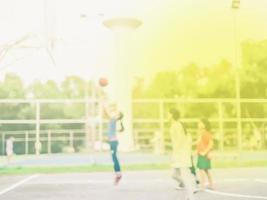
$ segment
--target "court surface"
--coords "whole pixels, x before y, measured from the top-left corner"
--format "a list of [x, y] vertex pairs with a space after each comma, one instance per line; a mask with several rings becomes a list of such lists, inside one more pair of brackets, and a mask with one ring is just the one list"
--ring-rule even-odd
[[[181, 191], [175, 190], [176, 183], [170, 177], [172, 171], [144, 171], [142, 172], [125, 172], [123, 179], [120, 185], [116, 187], [113, 186], [113, 176], [112, 172], [108, 173], [91, 173], [69, 174], [38, 174], [19, 176], [0, 176], [0, 199], [3, 200], [81, 200], [89, 199], [94, 200], [108, 200], [112, 199], [121, 200], [175, 200], [180, 199]], [[200, 192], [195, 195], [197, 200], [212, 200], [267, 199], [267, 169], [261, 168], [255, 168], [253, 169], [242, 169], [214, 170], [213, 173], [216, 190]]]

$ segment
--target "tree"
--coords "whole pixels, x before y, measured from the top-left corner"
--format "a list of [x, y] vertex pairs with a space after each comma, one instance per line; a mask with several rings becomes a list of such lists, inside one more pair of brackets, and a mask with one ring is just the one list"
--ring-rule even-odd
[[6, 74], [3, 82], [0, 82], [0, 98], [4, 99], [8, 99], [23, 98], [25, 97], [25, 90], [23, 82], [20, 77], [12, 73], [7, 73], [9, 74]]
[[[9, 73], [5, 75], [4, 79], [0, 84], [0, 98], [3, 99], [20, 99], [25, 98], [26, 91], [25, 90], [23, 82], [20, 77], [15, 74], [11, 73]], [[0, 109], [1, 113], [0, 118], [3, 119], [25, 119], [29, 113], [24, 111], [28, 110], [29, 106], [28, 104], [0, 104]], [[1, 125], [1, 130], [21, 130], [26, 127], [22, 125], [12, 125], [5, 124]]]
[[[258, 42], [252, 41], [247, 41], [242, 44], [242, 60], [241, 83], [241, 93], [242, 97], [247, 98], [267, 98], [267, 81], [266, 77], [267, 71], [267, 40]], [[244, 104], [243, 107], [243, 114], [247, 117], [264, 117], [267, 112], [267, 105], [261, 104]]]
[[267, 71], [267, 40], [263, 40], [265, 41], [256, 42], [252, 41], [247, 41], [242, 44], [242, 71], [241, 75], [242, 79], [242, 89], [241, 91], [242, 97], [249, 98], [266, 98], [267, 94], [267, 81], [266, 77]]
[[55, 81], [51, 80], [46, 81], [48, 82], [42, 83], [42, 82], [38, 80], [39, 81], [35, 81], [28, 89], [28, 94], [32, 94], [32, 97], [36, 99], [53, 99], [62, 98], [63, 96], [62, 92]]
[[86, 84], [84, 80], [79, 77], [75, 76], [68, 76], [70, 77], [66, 77], [66, 78], [61, 85], [61, 86], [63, 93], [64, 98], [72, 98], [70, 99], [77, 98], [84, 98], [85, 94], [85, 84]]
[[200, 70], [201, 75], [198, 80], [198, 89], [197, 93], [198, 93], [197, 97], [214, 98], [232, 98], [235, 96], [235, 92], [234, 88], [235, 88], [234, 70], [232, 65], [226, 60], [222, 60], [221, 62], [217, 64], [210, 67], [202, 68]]

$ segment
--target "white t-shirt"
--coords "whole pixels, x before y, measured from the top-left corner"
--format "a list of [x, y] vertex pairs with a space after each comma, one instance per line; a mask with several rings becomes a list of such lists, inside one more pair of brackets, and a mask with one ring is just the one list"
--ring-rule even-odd
[[192, 149], [192, 140], [189, 134], [186, 135], [185, 132], [183, 125], [178, 121], [174, 122], [172, 122], [170, 130], [171, 139], [172, 143], [172, 166], [175, 168], [187, 167], [191, 167], [192, 165], [191, 157]]

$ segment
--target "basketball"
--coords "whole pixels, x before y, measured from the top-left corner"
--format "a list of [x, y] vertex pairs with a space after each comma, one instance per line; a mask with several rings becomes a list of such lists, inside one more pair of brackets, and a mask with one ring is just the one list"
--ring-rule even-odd
[[105, 78], [100, 78], [99, 81], [99, 85], [102, 87], [104, 87], [108, 85], [108, 80]]

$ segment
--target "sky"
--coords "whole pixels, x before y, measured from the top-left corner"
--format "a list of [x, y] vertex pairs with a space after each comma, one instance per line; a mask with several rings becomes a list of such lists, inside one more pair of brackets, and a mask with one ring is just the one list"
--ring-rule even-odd
[[[150, 79], [157, 72], [163, 70], [175, 70], [184, 65], [193, 62], [203, 66], [208, 66], [216, 63], [223, 59], [233, 60], [234, 50], [235, 45], [245, 40], [263, 40], [267, 38], [267, 0], [241, 0], [241, 4], [237, 14], [237, 30], [238, 40], [234, 41], [234, 12], [230, 9], [232, 0], [102, 0], [0, 0], [0, 50], [6, 49], [8, 44], [12, 44], [27, 35], [28, 39], [13, 48], [9, 49], [6, 55], [0, 59], [0, 79], [8, 72], [14, 72], [20, 75], [25, 82], [29, 83], [37, 79], [42, 80], [53, 79], [60, 82], [66, 75], [79, 75], [86, 79], [92, 79], [112, 73], [117, 66], [132, 77], [137, 76], [142, 76], [146, 79]], [[102, 22], [113, 17], [133, 17], [142, 21], [142, 25], [137, 29], [131, 32], [115, 33], [103, 26]], [[52, 38], [55, 44], [51, 50], [55, 63], [53, 63], [50, 56], [46, 50], [48, 43]], [[20, 48], [21, 46], [34, 47], [36, 48]]]

